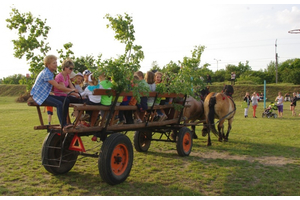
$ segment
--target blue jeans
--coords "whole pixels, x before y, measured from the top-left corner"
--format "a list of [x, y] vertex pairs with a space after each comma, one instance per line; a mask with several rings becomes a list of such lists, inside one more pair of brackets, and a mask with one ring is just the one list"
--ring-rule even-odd
[[[66, 122], [68, 111], [70, 100], [68, 98], [61, 96], [59, 96], [49, 95], [43, 103], [44, 104], [51, 106], [56, 107], [57, 111], [57, 115], [60, 123], [63, 128], [67, 123]], [[66, 98], [65, 106], [63, 108], [63, 103]]]

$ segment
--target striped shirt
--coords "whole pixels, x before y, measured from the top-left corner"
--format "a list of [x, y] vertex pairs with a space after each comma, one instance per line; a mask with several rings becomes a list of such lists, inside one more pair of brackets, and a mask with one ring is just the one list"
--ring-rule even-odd
[[37, 77], [30, 93], [33, 97], [34, 101], [39, 105], [40, 105], [44, 102], [51, 92], [52, 86], [48, 81], [53, 80], [54, 76], [54, 75], [46, 66], [39, 74]]

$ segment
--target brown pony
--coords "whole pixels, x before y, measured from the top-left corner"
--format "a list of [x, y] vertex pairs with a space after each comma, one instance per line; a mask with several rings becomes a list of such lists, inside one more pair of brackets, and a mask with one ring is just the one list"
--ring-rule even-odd
[[[190, 105], [190, 107], [187, 107], [184, 111], [183, 116], [185, 120], [185, 123], [194, 122], [198, 120], [201, 121], [205, 121], [205, 118], [203, 106], [203, 101], [201, 100], [197, 100], [190, 96], [186, 99], [186, 105]], [[195, 131], [195, 125], [192, 125], [193, 138], [196, 139], [198, 138]]]
[[[203, 105], [203, 101], [201, 100], [197, 100], [191, 96], [190, 96], [188, 97], [187, 97], [185, 105], [190, 105], [190, 106], [185, 108], [181, 117], [181, 119], [183, 119], [185, 124], [195, 122], [198, 120], [200, 124], [200, 121], [204, 122], [205, 120]], [[195, 131], [195, 125], [191, 125], [193, 136], [194, 140], [198, 138]], [[178, 103], [178, 99], [173, 99], [175, 100], [173, 101]], [[176, 135], [173, 131], [173, 136]]]
[[[210, 130], [217, 136], [219, 137], [218, 141], [222, 141], [224, 138], [224, 141], [228, 141], [228, 139], [229, 133], [232, 127], [232, 123], [236, 110], [236, 106], [232, 98], [233, 91], [233, 87], [230, 85], [226, 85], [224, 88], [222, 93], [215, 93], [213, 92], [209, 93], [205, 99], [204, 104], [204, 114], [206, 118], [202, 132], [202, 136], [206, 136], [208, 133], [208, 141], [207, 146], [211, 146]], [[228, 129], [226, 135], [224, 133], [224, 124], [225, 120], [228, 120]], [[219, 119], [218, 129], [218, 133], [215, 127], [214, 118]]]

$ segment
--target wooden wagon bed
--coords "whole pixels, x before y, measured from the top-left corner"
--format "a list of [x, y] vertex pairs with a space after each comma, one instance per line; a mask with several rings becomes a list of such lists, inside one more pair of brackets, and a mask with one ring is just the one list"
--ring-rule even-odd
[[[181, 102], [164, 105], [153, 105], [148, 107], [147, 114], [142, 123], [117, 125], [115, 122], [115, 117], [119, 111], [134, 111], [138, 110], [138, 106], [126, 106], [116, 105], [119, 96], [134, 96], [131, 92], [127, 93], [123, 92], [117, 94], [114, 90], [96, 89], [93, 94], [102, 95], [111, 95], [116, 97], [110, 106], [101, 106], [73, 103], [69, 105], [77, 114], [72, 127], [68, 128], [63, 128], [59, 125], [44, 125], [40, 107], [45, 105], [39, 105], [31, 99], [27, 102], [29, 106], [34, 106], [37, 110], [40, 125], [34, 126], [34, 130], [47, 130], [48, 134], [45, 139], [42, 146], [42, 164], [47, 171], [53, 174], [64, 174], [71, 170], [75, 164], [78, 156], [86, 156], [98, 158], [98, 167], [101, 178], [109, 184], [113, 185], [121, 183], [129, 176], [133, 162], [133, 147], [139, 152], [147, 152], [152, 141], [159, 141], [176, 143], [176, 147], [178, 155], [183, 156], [189, 156], [192, 149], [193, 141], [193, 136], [196, 130], [191, 131], [187, 126], [194, 126], [203, 122], [199, 121], [188, 122], [185, 116], [185, 111], [194, 109], [188, 101], [186, 95], [170, 94], [159, 94], [155, 92], [151, 92], [145, 96], [155, 97], [155, 99], [160, 97], [181, 98]], [[92, 136], [92, 141], [98, 141], [98, 137], [103, 142], [100, 151], [93, 152], [94, 148], [85, 150], [84, 145], [81, 139], [82, 136]], [[90, 122], [89, 126], [83, 126], [79, 117], [86, 111], [92, 111]], [[168, 118], [163, 121], [154, 121], [154, 115], [158, 109], [163, 109], [166, 113]], [[133, 145], [131, 141], [126, 134], [129, 131], [134, 131]], [[67, 122], [71, 123], [71, 118], [69, 112], [67, 118]], [[104, 111], [104, 116], [99, 117], [99, 111]], [[180, 105], [179, 109], [174, 108]]]

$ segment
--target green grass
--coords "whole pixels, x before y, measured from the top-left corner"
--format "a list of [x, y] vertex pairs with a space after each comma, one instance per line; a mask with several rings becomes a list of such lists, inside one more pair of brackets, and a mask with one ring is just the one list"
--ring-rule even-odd
[[[212, 147], [206, 147], [207, 138], [201, 136], [202, 125], [197, 127], [197, 132], [199, 139], [194, 140], [192, 152], [188, 157], [177, 156], [176, 143], [157, 142], [153, 141], [147, 153], [140, 153], [134, 150], [134, 159], [131, 173], [124, 183], [114, 186], [107, 185], [101, 178], [98, 171], [98, 159], [86, 157], [80, 157], [71, 171], [63, 175], [55, 176], [47, 172], [41, 164], [41, 151], [42, 143], [47, 133], [43, 130], [33, 130], [33, 126], [39, 124], [36, 109], [24, 103], [15, 103], [16, 97], [0, 97], [0, 175], [0, 196], [46, 195], [61, 196], [73, 195], [98, 196], [117, 196], [124, 195], [161, 196], [165, 195], [178, 196], [204, 195], [209, 196], [252, 196], [256, 195], [269, 196], [277, 195], [284, 196], [299, 196], [300, 172], [299, 167], [300, 163], [299, 116], [293, 118], [287, 102], [284, 106], [284, 117], [280, 119], [273, 119], [261, 118], [263, 104], [259, 103], [257, 114], [258, 118], [244, 118], [241, 102], [237, 101], [237, 111], [229, 138], [229, 142], [218, 142], [216, 137], [212, 135]], [[100, 150], [101, 142], [92, 142], [90, 137], [82, 137], [86, 149]], [[133, 132], [128, 132], [128, 137], [133, 141]], [[54, 123], [58, 123], [58, 119], [54, 113]], [[248, 111], [251, 116], [252, 107]], [[45, 121], [47, 113], [43, 113]], [[299, 113], [298, 105], [295, 110]]]

